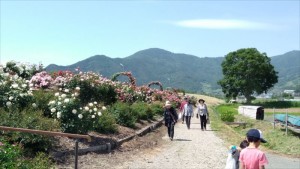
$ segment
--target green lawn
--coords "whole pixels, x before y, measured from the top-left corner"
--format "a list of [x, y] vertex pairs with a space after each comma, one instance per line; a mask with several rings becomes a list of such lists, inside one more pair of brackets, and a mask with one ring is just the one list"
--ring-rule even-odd
[[[248, 118], [238, 114], [237, 111], [239, 104], [224, 104], [216, 107], [212, 107], [211, 114], [211, 125], [212, 129], [216, 130], [217, 134], [226, 141], [227, 145], [239, 145], [241, 141], [245, 138], [246, 133], [249, 129], [254, 128], [260, 129], [263, 133], [265, 138], [269, 143], [263, 144], [261, 148], [265, 151], [270, 151], [295, 157], [300, 157], [300, 135], [293, 132], [289, 130], [287, 137], [285, 134], [284, 129], [279, 126], [277, 126], [274, 130], [271, 121], [260, 121], [253, 119]], [[219, 113], [223, 111], [235, 111], [235, 121], [246, 122], [247, 124], [245, 129], [241, 126], [229, 126], [224, 123], [220, 119]], [[266, 112], [266, 117], [273, 118], [271, 112]]]

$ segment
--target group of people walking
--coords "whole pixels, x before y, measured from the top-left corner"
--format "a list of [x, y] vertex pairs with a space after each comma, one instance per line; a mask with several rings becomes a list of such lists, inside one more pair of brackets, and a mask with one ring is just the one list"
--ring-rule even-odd
[[[261, 151], [257, 148], [261, 145], [259, 144], [268, 142], [263, 138], [261, 130], [255, 129], [250, 129], [246, 135], [246, 140], [244, 140], [240, 143], [240, 147], [235, 146], [231, 146], [226, 164], [225, 169], [249, 169], [247, 168], [254, 169], [264, 169], [266, 164], [268, 164], [268, 161], [264, 152]], [[175, 109], [169, 101], [166, 101], [164, 112], [165, 125], [168, 129], [168, 135], [171, 141], [173, 140], [174, 134], [174, 127], [178, 120], [182, 117], [182, 123], [186, 122], [187, 129], [190, 129], [191, 119], [194, 115], [194, 111], [196, 113], [196, 117], [200, 119], [200, 125], [202, 131], [206, 130], [206, 125], [209, 118], [208, 110], [204, 100], [200, 98], [195, 106], [192, 102], [188, 97], [184, 97], [184, 99], [180, 106], [178, 115]]]
[[169, 101], [166, 101], [164, 112], [164, 115], [165, 125], [168, 129], [168, 135], [171, 141], [172, 139], [173, 141], [174, 131], [174, 127], [178, 120], [182, 118], [182, 123], [186, 122], [187, 129], [190, 129], [191, 119], [193, 116], [194, 118], [194, 112], [196, 113], [196, 117], [201, 119], [200, 120], [200, 124], [201, 128], [202, 131], [206, 130], [206, 126], [209, 116], [207, 107], [205, 103], [205, 100], [201, 99], [199, 99], [197, 104], [195, 105], [193, 104], [191, 99], [185, 95], [184, 99], [181, 104], [179, 109], [179, 113], [178, 115], [175, 109]]

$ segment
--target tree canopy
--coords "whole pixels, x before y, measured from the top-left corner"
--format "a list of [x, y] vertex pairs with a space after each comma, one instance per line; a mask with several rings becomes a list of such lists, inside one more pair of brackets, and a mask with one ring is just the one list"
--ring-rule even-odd
[[252, 99], [251, 95], [255, 93], [260, 94], [265, 93], [271, 88], [278, 82], [278, 72], [275, 71], [273, 65], [270, 64], [271, 58], [267, 57], [266, 53], [261, 53], [255, 48], [247, 48], [243, 49], [240, 49], [236, 51], [228, 53], [225, 57], [225, 59], [222, 63], [223, 78], [217, 83], [222, 86], [222, 90], [227, 98], [235, 98], [239, 95], [245, 95], [248, 104]]

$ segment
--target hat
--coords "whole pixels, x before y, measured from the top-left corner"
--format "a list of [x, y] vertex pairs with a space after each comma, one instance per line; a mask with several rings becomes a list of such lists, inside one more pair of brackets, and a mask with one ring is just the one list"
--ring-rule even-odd
[[171, 101], [166, 101], [165, 106], [170, 106], [173, 105], [169, 102]]
[[198, 102], [202, 101], [205, 102], [205, 100], [201, 99], [199, 99]]
[[261, 131], [257, 129], [250, 129], [247, 133], [247, 137], [252, 137], [260, 139], [260, 140], [262, 143], [266, 143], [267, 141], [264, 139]]

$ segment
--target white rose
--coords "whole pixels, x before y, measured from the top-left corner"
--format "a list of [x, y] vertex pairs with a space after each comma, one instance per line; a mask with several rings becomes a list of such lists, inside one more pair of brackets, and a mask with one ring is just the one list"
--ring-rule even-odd
[[72, 111], [73, 114], [76, 114], [77, 112], [76, 108], [75, 110], [74, 108]]
[[100, 112], [98, 112], [98, 116], [101, 116], [103, 114]]
[[80, 87], [76, 87], [75, 90], [79, 91], [80, 89]]
[[93, 106], [93, 103], [91, 103], [87, 104], [91, 107]]
[[37, 107], [36, 103], [32, 103], [32, 105], [35, 109]]
[[89, 111], [89, 107], [86, 106], [84, 107], [85, 111]]
[[10, 101], [14, 99], [13, 95], [12, 97], [11, 95], [9, 98]]
[[75, 96], [78, 96], [79, 95], [76, 91], [75, 94]]
[[104, 106], [102, 106], [102, 110], [106, 110], [107, 108]]
[[62, 94], [61, 97], [64, 98], [66, 97], [66, 94]]
[[90, 108], [89, 112], [92, 113], [92, 110]]
[[97, 102], [95, 100], [94, 104], [97, 105]]
[[64, 100], [65, 103], [69, 103], [70, 101], [71, 100], [67, 98]]
[[60, 95], [58, 91], [56, 94], [55, 92], [55, 96], [59, 96]]
[[60, 105], [63, 103], [59, 102], [56, 104]]
[[57, 118], [60, 119], [61, 117], [61, 112], [57, 112]]
[[9, 107], [13, 104], [9, 101], [7, 103], [6, 101], [6, 106]]
[[26, 88], [28, 86], [26, 84], [22, 84], [22, 88]]
[[90, 117], [95, 118], [95, 115], [93, 115]]
[[18, 84], [14, 83], [13, 85], [12, 83], [12, 88], [18, 88]]
[[63, 90], [67, 93], [69, 92], [69, 89], [67, 89]]
[[81, 115], [80, 113], [78, 116], [79, 119], [82, 119], [83, 117], [82, 113]]
[[56, 110], [57, 109], [53, 108], [51, 110], [52, 113], [56, 112]]
[[97, 108], [95, 108], [92, 110], [96, 112], [97, 110]]

